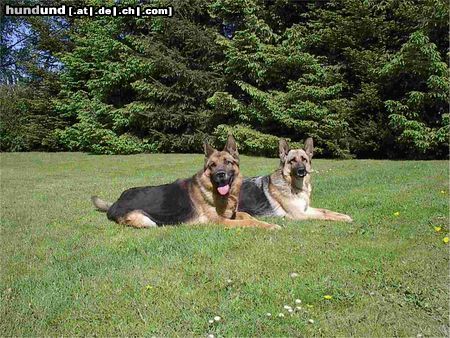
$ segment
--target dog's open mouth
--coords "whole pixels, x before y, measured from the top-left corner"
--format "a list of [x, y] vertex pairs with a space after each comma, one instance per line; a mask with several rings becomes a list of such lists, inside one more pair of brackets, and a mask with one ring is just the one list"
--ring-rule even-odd
[[299, 179], [303, 178], [309, 174], [309, 173], [306, 167], [304, 166], [295, 166], [291, 168], [291, 176]]
[[227, 184], [224, 186], [218, 187], [217, 190], [219, 193], [219, 194], [223, 196], [227, 195], [230, 189], [230, 185], [228, 184]]
[[228, 182], [222, 185], [217, 187], [217, 189], [218, 193], [222, 196], [224, 196], [228, 195], [229, 191], [230, 191], [232, 182], [233, 180], [233, 176], [231, 176]]

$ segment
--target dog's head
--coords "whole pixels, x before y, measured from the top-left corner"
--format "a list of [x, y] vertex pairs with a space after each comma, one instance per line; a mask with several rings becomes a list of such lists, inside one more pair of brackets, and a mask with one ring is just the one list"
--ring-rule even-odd
[[282, 168], [283, 173], [285, 177], [290, 177], [294, 180], [298, 180], [302, 179], [311, 173], [311, 162], [312, 160], [314, 147], [313, 146], [313, 138], [307, 138], [304, 145], [303, 149], [290, 149], [290, 148], [286, 140], [280, 138], [279, 144], [279, 148], [280, 164]]
[[217, 191], [222, 196], [226, 196], [228, 195], [235, 180], [240, 174], [239, 169], [239, 156], [235, 140], [232, 135], [229, 135], [226, 145], [222, 151], [218, 151], [206, 143], [204, 144], [205, 158], [204, 174], [210, 178], [213, 189]]

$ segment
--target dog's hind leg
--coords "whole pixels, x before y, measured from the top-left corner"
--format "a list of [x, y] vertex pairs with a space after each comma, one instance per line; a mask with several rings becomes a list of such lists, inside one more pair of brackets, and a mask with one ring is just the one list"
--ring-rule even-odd
[[130, 212], [123, 217], [121, 217], [118, 221], [118, 223], [137, 228], [142, 228], [155, 227], [158, 225], [153, 221], [141, 211], [139, 210], [135, 210], [131, 212]]

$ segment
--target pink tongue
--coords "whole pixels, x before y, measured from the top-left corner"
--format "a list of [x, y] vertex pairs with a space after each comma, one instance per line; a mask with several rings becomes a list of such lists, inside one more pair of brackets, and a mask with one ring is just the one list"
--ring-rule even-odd
[[230, 188], [230, 187], [227, 183], [227, 185], [220, 187], [217, 188], [217, 189], [219, 193], [219, 194], [224, 195], [225, 195], [229, 192]]

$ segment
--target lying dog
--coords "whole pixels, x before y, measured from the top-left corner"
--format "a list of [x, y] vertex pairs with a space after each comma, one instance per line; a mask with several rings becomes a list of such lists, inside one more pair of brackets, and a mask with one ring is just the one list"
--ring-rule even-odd
[[246, 212], [253, 216], [285, 216], [289, 218], [299, 220], [314, 219], [353, 222], [350, 216], [324, 209], [314, 208], [310, 207], [310, 197], [312, 188], [310, 175], [311, 171], [311, 162], [313, 155], [313, 142], [312, 138], [308, 138], [305, 142], [304, 149], [290, 149], [288, 144], [283, 138], [279, 142], [280, 167], [270, 175], [250, 178], [244, 180], [240, 196], [239, 207], [239, 211]]
[[107, 212], [107, 218], [116, 222], [138, 228], [184, 223], [204, 223], [208, 222], [222, 224], [228, 227], [258, 227], [272, 229], [280, 228], [279, 226], [256, 220], [246, 213], [237, 211], [238, 200], [243, 178], [239, 170], [239, 155], [234, 138], [230, 135], [223, 151], [217, 151], [206, 143], [204, 147], [206, 157], [204, 168], [191, 178], [176, 181], [172, 183], [159, 186], [153, 186], [132, 188], [124, 191], [118, 200], [113, 204], [104, 201], [95, 196], [91, 198], [93, 203], [98, 210]]

